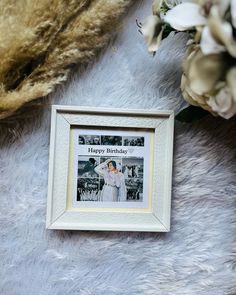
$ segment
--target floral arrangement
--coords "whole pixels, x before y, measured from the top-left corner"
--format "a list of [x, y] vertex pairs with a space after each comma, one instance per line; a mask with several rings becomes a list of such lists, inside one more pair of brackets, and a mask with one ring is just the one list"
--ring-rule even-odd
[[203, 112], [208, 113], [228, 119], [232, 117], [236, 114], [236, 0], [197, 0], [193, 1], [163, 0], [155, 0], [152, 6], [153, 15], [149, 16], [143, 24], [138, 24], [143, 35], [148, 45], [149, 52], [153, 54], [158, 50], [162, 40], [168, 36], [171, 31], [178, 32], [187, 32], [189, 36], [186, 53], [183, 63], [183, 73], [181, 81], [181, 88], [184, 99], [191, 105], [190, 109], [192, 110], [196, 107], [201, 107], [199, 114]]

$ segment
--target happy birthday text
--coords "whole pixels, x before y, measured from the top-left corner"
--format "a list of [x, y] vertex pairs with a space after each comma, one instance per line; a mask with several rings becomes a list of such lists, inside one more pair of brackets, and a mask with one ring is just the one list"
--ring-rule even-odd
[[106, 153], [109, 154], [125, 154], [125, 156], [128, 152], [128, 149], [118, 148], [103, 148], [105, 149], [99, 148], [93, 148], [89, 147], [88, 149], [88, 153], [96, 154], [98, 155], [102, 155]]

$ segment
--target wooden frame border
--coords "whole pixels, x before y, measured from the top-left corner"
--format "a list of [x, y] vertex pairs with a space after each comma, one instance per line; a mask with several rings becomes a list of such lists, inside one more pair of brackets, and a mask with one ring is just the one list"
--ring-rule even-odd
[[[100, 108], [76, 106], [66, 106], [52, 105], [51, 129], [48, 186], [47, 214], [46, 227], [50, 229], [89, 230], [145, 231], [156, 232], [166, 232], [170, 230], [171, 189], [172, 179], [173, 145], [174, 121], [174, 111], [145, 110], [135, 109], [120, 109]], [[67, 196], [69, 152], [70, 134], [71, 126], [89, 126], [139, 128], [148, 128], [155, 130], [154, 151], [154, 168], [153, 175], [152, 208], [151, 212], [142, 213], [138, 212], [127, 213], [123, 212], [78, 212], [67, 210]]]

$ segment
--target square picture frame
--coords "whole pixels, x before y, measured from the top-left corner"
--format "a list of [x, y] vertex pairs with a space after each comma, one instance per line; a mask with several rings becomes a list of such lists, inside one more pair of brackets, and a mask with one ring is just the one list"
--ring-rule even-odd
[[77, 106], [52, 105], [49, 162], [46, 229], [78, 230], [167, 232], [170, 230], [171, 197], [174, 124], [174, 112], [170, 111], [131, 109], [119, 109]]

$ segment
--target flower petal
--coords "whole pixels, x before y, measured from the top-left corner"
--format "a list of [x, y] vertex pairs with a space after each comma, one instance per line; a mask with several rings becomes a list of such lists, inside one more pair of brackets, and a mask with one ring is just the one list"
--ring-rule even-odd
[[236, 103], [236, 82], [235, 84], [236, 78], [236, 68], [235, 66], [231, 68], [227, 73], [226, 77], [226, 81], [228, 86], [231, 91], [232, 95], [232, 97], [235, 103]]
[[163, 3], [163, 0], [154, 0], [153, 4], [152, 5], [152, 11], [154, 15], [160, 15], [160, 10]]
[[225, 75], [228, 65], [225, 59], [225, 55], [221, 53], [222, 54], [217, 54], [203, 55], [200, 49], [199, 49], [190, 53], [189, 57], [187, 59], [184, 63], [184, 70], [187, 77], [189, 81], [189, 85], [192, 90], [198, 95], [209, 95], [214, 91], [216, 87], [220, 82], [224, 80]]
[[219, 7], [219, 11], [222, 18], [223, 16], [224, 18], [225, 14], [229, 8], [231, 1], [232, 0], [225, 0], [221, 1], [216, 1], [216, 3]]
[[232, 23], [235, 29], [236, 27], [236, 0], [231, 0], [231, 15]]
[[197, 106], [199, 106], [213, 114], [211, 107], [206, 103], [206, 99], [204, 96], [200, 96], [193, 92], [189, 86], [188, 83], [188, 81], [185, 75], [183, 73], [181, 80], [181, 88], [183, 97], [186, 101], [192, 105]]
[[163, 27], [162, 29], [158, 35], [153, 38], [151, 43], [149, 44], [148, 49], [149, 52], [155, 54], [155, 53], [158, 49], [160, 46], [162, 39], [163, 31]]
[[141, 31], [144, 36], [145, 40], [148, 45], [148, 51], [153, 53], [154, 52], [157, 50], [160, 45], [161, 40], [163, 31], [161, 19], [158, 16], [154, 15], [150, 15], [152, 16], [148, 16], [146, 20], [145, 20], [141, 29]]
[[206, 55], [209, 54], [217, 53], [226, 51], [226, 48], [215, 41], [215, 40], [212, 36], [211, 32], [208, 26], [205, 26], [203, 29], [201, 37], [200, 46], [203, 53], [204, 54]]
[[213, 111], [217, 113], [222, 117], [226, 119], [228, 119], [232, 117], [236, 114], [236, 103], [233, 101], [231, 92], [228, 87], [224, 87], [224, 88], [220, 90], [218, 94], [215, 96], [210, 97], [208, 101], [207, 100], [208, 105], [212, 108]]
[[198, 4], [192, 3], [183, 3], [174, 7], [170, 10], [168, 11], [164, 17], [164, 21], [168, 23], [175, 29], [181, 31], [183, 31], [191, 29], [197, 26], [205, 25], [207, 23], [207, 19], [202, 15], [201, 14], [201, 8]]

